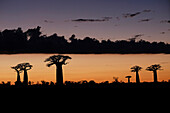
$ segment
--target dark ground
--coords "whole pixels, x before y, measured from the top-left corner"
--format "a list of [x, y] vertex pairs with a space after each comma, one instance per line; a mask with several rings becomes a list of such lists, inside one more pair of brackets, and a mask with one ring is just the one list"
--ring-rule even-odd
[[48, 82], [44, 82], [43, 84], [24, 85], [23, 84], [17, 85], [10, 85], [9, 83], [7, 84], [0, 84], [0, 88], [2, 89], [3, 88], [34, 88], [39, 89], [44, 88], [55, 89], [59, 89], [63, 88], [61, 89], [73, 88], [78, 89], [76, 88], [81, 89], [99, 89], [97, 88], [106, 89], [170, 89], [170, 82], [160, 82], [156, 83], [146, 82], [138, 84], [134, 83], [107, 83], [109, 82], [101, 83], [90, 82], [86, 83], [82, 83], [76, 82], [78, 83], [72, 82], [68, 82], [62, 85], [54, 84], [52, 82], [52, 84]]

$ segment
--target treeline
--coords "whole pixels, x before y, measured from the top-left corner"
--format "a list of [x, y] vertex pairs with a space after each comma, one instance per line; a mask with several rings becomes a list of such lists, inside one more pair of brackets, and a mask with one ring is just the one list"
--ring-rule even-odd
[[11, 82], [10, 81], [6, 83], [2, 82], [1, 84], [0, 82], [0, 89], [5, 88], [55, 88], [53, 89], [60, 88], [112, 88], [110, 89], [114, 88], [116, 89], [119, 88], [143, 88], [141, 89], [146, 88], [161, 88], [165, 89], [168, 88], [169, 90], [170, 86], [170, 81], [164, 81], [156, 83], [150, 82], [144, 82], [140, 84], [133, 83], [129, 83], [121, 82], [114, 81], [110, 83], [108, 81], [100, 82], [102, 83], [97, 83], [94, 81], [93, 80], [89, 81], [83, 80], [85, 81], [72, 82], [74, 81], [64, 81], [66, 82], [62, 85], [57, 84], [51, 81], [51, 82], [42, 81], [40, 82], [34, 83], [30, 81], [28, 85], [22, 85], [24, 84], [18, 85], [11, 85]]
[[51, 53], [72, 54], [89, 54], [94, 53], [98, 54], [105, 53], [110, 53], [127, 54], [148, 53], [163, 53], [170, 54], [170, 44], [169, 44], [162, 42], [150, 42], [143, 40], [142, 39], [137, 41], [136, 38], [132, 38], [127, 40], [116, 40], [118, 41], [104, 40], [100, 41], [94, 38], [86, 37], [83, 39], [79, 39], [74, 35], [73, 35], [68, 39], [70, 40], [66, 40], [64, 36], [59, 36], [56, 34], [54, 34], [50, 36], [43, 35], [41, 31], [41, 27], [37, 26], [39, 27], [32, 29], [28, 29], [28, 30], [24, 32], [21, 28], [10, 30], [7, 29], [0, 32], [0, 53], [3, 54], [24, 53]]

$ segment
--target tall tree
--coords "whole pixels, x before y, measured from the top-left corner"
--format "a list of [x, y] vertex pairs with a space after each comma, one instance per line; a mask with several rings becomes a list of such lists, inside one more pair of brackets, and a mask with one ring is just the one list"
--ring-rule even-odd
[[16, 65], [19, 67], [20, 71], [24, 71], [24, 78], [23, 83], [24, 85], [28, 85], [28, 75], [27, 71], [32, 69], [33, 66], [28, 63], [23, 63]]
[[18, 65], [10, 68], [14, 69], [17, 73], [17, 81], [15, 82], [18, 86], [20, 83], [21, 85], [20, 74], [22, 71], [20, 70], [20, 66]]
[[63, 71], [62, 66], [68, 64], [67, 62], [66, 64], [66, 60], [71, 59], [72, 59], [72, 58], [68, 56], [58, 55], [55, 55], [51, 56], [44, 61], [46, 62], [50, 62], [46, 65], [49, 67], [55, 64], [56, 66], [56, 83], [60, 85], [64, 84], [63, 83]]
[[159, 64], [154, 64], [156, 65], [152, 65], [146, 68], [147, 71], [153, 71], [154, 81], [156, 84], [158, 82], [157, 71], [159, 70], [163, 70], [161, 68], [163, 67]]
[[135, 66], [131, 67], [131, 72], [136, 72], [136, 83], [140, 83], [139, 71], [141, 71], [142, 67], [138, 66]]

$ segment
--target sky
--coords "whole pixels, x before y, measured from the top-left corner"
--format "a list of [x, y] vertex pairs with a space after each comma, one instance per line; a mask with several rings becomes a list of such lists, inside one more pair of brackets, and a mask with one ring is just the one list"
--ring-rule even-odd
[[134, 37], [138, 35], [137, 39], [144, 39], [150, 41], [162, 41], [170, 43], [170, 0], [0, 0], [0, 30], [2, 31], [5, 29], [16, 29], [20, 27], [25, 31], [30, 28], [34, 28], [38, 26], [42, 26], [42, 33], [49, 36], [55, 33], [68, 39], [73, 34], [75, 34], [77, 38], [84, 39], [82, 38], [88, 37], [95, 38], [99, 40], [105, 40], [109, 39], [113, 41], [118, 40], [125, 40]]
[[[63, 73], [64, 81], [76, 81], [86, 80], [88, 81], [93, 80], [96, 82], [102, 82], [107, 81], [112, 82], [114, 81], [113, 77], [118, 77], [120, 82], [121, 81], [127, 82], [126, 76], [132, 76], [131, 82], [136, 82], [136, 73], [132, 73], [130, 69], [132, 67], [136, 65], [140, 65], [143, 69], [139, 72], [141, 82], [151, 82], [154, 80], [153, 77], [153, 72], [148, 71], [144, 70], [149, 66], [155, 64], [159, 64], [161, 65], [163, 70], [158, 71], [158, 81], [162, 82], [162, 80], [166, 81], [170, 80], [170, 58], [169, 60], [170, 56], [169, 54], [139, 54], [141, 55], [135, 54], [137, 55], [131, 54], [126, 55], [112, 54], [88, 55], [76, 54], [67, 54], [72, 58], [71, 60], [67, 60], [68, 64], [69, 65], [63, 65]], [[11, 55], [0, 55], [0, 63], [1, 61], [0, 70], [0, 81], [4, 81], [5, 83], [10, 80], [12, 84], [13, 83], [17, 80], [17, 74], [15, 70], [11, 69], [11, 66], [15, 66], [20, 63], [27, 62], [29, 62], [34, 67], [32, 69], [28, 71], [28, 75], [29, 81], [34, 81], [32, 82], [37, 83], [38, 80], [41, 84], [42, 79], [43, 80], [50, 82], [51, 81], [55, 82], [56, 80], [56, 69], [55, 65], [48, 67], [45, 65], [48, 63], [43, 61], [50, 56], [54, 55], [52, 54], [15, 54]], [[21, 81], [23, 81], [23, 77], [24, 73], [23, 72], [19, 75], [21, 75]]]

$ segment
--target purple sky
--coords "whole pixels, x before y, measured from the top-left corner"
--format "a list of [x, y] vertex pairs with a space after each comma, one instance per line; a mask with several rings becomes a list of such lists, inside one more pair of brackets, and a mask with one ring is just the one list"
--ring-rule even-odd
[[83, 38], [87, 36], [101, 40], [106, 39], [116, 40], [127, 39], [135, 36], [136, 35], [140, 35], [139, 39], [140, 38], [151, 41], [162, 41], [170, 43], [170, 23], [168, 22], [170, 19], [170, 0], [0, 0], [0, 30], [8, 29], [12, 29], [20, 27], [25, 31], [29, 28], [34, 28], [41, 25], [43, 34], [52, 35], [50, 34], [56, 33], [59, 35], [63, 35], [67, 38], [74, 34], [79, 38]]

